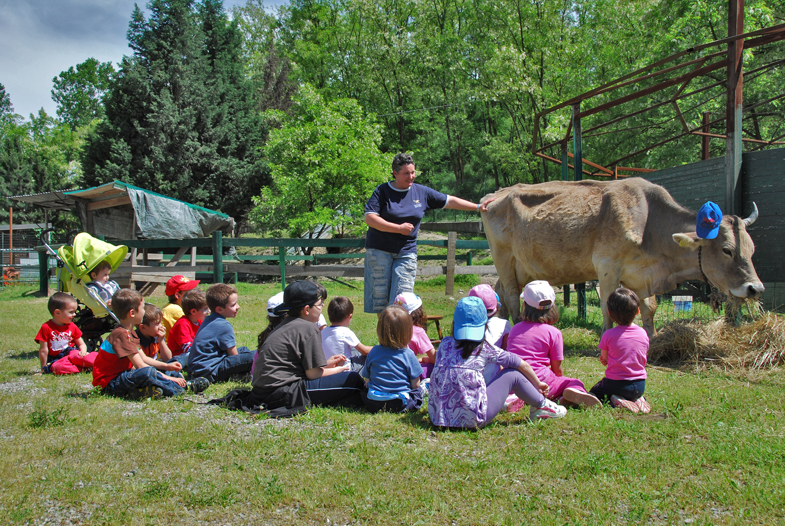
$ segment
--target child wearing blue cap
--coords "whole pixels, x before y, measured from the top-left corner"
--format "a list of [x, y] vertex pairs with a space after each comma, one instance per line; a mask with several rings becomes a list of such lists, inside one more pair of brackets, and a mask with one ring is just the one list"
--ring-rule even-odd
[[[540, 381], [530, 366], [524, 360], [485, 341], [485, 332], [487, 321], [487, 310], [480, 297], [464, 297], [457, 303], [453, 324], [453, 335], [443, 340], [437, 353], [436, 362], [431, 379], [429, 398], [429, 416], [434, 425], [444, 427], [474, 429], [487, 425], [502, 409], [509, 393], [513, 392], [530, 406], [530, 419], [560, 418], [566, 415], [566, 409], [547, 399], [548, 385]], [[486, 384], [482, 373], [488, 363], [497, 363], [503, 368]]]

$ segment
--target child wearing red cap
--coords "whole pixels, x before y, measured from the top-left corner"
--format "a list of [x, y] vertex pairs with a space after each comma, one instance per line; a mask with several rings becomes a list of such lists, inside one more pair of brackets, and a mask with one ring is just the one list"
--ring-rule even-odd
[[193, 280], [181, 275], [176, 275], [169, 279], [166, 284], [165, 292], [168, 297], [169, 303], [162, 310], [162, 321], [165, 328], [167, 337], [169, 332], [177, 321], [184, 315], [181, 305], [183, 295], [188, 291], [197, 287], [200, 280]]
[[563, 355], [563, 338], [560, 330], [553, 326], [559, 319], [559, 313], [555, 305], [555, 291], [547, 281], [534, 281], [526, 285], [521, 296], [524, 301], [523, 321], [515, 325], [509, 334], [507, 350], [519, 356], [531, 365], [540, 380], [549, 385], [549, 399], [565, 402], [569, 405], [582, 405], [586, 407], [596, 406], [601, 404], [598, 398], [586, 392], [584, 384], [579, 379], [564, 377], [562, 368]]

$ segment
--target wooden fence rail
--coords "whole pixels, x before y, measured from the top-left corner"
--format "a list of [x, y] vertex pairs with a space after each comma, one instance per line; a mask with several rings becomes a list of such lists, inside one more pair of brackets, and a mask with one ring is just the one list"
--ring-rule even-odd
[[[342, 265], [316, 264], [320, 261], [343, 259], [361, 259], [365, 257], [364, 253], [336, 254], [287, 255], [288, 248], [364, 248], [365, 238], [302, 239], [296, 238], [224, 238], [219, 230], [211, 238], [181, 239], [130, 240], [114, 242], [129, 246], [130, 262], [124, 262], [113, 275], [117, 278], [156, 283], [163, 283], [172, 275], [180, 274], [192, 277], [197, 273], [212, 272], [214, 283], [223, 282], [225, 272], [273, 276], [280, 276], [283, 290], [286, 285], [286, 276], [364, 277], [363, 265]], [[488, 241], [458, 240], [455, 232], [450, 232], [447, 240], [417, 240], [418, 245], [448, 248], [448, 256], [431, 255], [419, 256], [418, 260], [447, 260], [447, 265], [417, 268], [420, 276], [447, 274], [446, 294], [451, 294], [454, 286], [454, 276], [462, 274], [496, 274], [495, 266], [474, 266], [471, 252], [455, 255], [455, 250], [488, 250]], [[278, 248], [278, 254], [253, 256], [238, 255], [223, 256], [224, 247]], [[38, 247], [40, 267], [40, 289], [43, 294], [48, 294], [49, 269], [48, 258], [44, 247]], [[149, 250], [178, 249], [177, 253], [166, 263], [159, 254], [148, 254]], [[196, 256], [196, 248], [212, 248], [212, 258], [209, 263]], [[278, 266], [248, 264], [243, 261], [279, 261]], [[181, 257], [190, 250], [190, 265], [176, 265]], [[307, 267], [286, 264], [297, 261], [309, 261], [315, 264]], [[155, 260], [166, 266], [148, 266], [149, 260]], [[456, 260], [465, 260], [468, 266], [456, 267]], [[141, 256], [143, 265], [137, 264]]]

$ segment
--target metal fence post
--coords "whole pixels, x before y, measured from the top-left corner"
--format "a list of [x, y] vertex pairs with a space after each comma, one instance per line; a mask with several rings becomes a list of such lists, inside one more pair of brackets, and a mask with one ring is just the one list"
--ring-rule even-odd
[[[573, 113], [573, 129], [574, 151], [574, 181], [582, 181], [582, 144], [580, 110], [580, 102], [572, 105]], [[578, 309], [578, 316], [580, 320], [587, 320], [587, 309], [585, 287], [585, 283], [580, 283], [575, 286], [576, 290]]]
[[38, 252], [39, 260], [39, 292], [44, 296], [48, 296], [49, 278], [49, 270], [48, 266], [49, 262], [49, 256], [46, 250], [43, 250]]
[[223, 271], [223, 262], [222, 253], [223, 251], [222, 234], [221, 230], [217, 230], [212, 233], [213, 266], [213, 279], [214, 283], [223, 283], [224, 278]]

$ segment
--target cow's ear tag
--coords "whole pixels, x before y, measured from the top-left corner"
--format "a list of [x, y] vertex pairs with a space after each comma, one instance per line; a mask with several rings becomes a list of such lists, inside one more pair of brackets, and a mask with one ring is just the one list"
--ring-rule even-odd
[[686, 248], [690, 245], [690, 241], [688, 239], [684, 238], [683, 238], [679, 240], [679, 245], [682, 247]]

